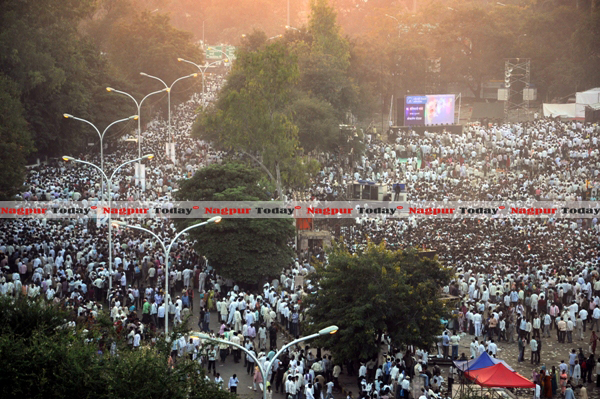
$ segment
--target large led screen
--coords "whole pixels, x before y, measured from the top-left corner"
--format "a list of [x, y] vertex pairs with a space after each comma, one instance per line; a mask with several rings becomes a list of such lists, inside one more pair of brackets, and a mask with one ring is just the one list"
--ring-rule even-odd
[[447, 94], [445, 95], [432, 95], [406, 96], [405, 101], [404, 124], [406, 126], [422, 125], [429, 126], [433, 125], [454, 124], [455, 94]]

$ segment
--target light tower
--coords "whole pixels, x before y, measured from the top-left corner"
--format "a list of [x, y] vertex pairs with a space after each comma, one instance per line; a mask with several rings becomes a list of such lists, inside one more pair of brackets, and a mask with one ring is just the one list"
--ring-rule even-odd
[[529, 101], [534, 99], [534, 91], [530, 86], [530, 68], [531, 60], [528, 58], [510, 58], [505, 60], [505, 89], [502, 94], [499, 91], [499, 100], [505, 100], [504, 108], [505, 120], [509, 121], [510, 112], [517, 110], [518, 115], [517, 119], [519, 119], [521, 110], [525, 110], [526, 116], [529, 110]]

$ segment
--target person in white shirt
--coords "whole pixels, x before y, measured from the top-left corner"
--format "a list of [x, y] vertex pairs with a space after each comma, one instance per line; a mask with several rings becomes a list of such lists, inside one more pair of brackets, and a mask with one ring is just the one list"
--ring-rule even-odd
[[330, 381], [325, 384], [326, 386], [326, 394], [325, 399], [333, 399], [333, 393], [332, 393], [334, 385], [334, 382], [330, 380]]
[[140, 332], [141, 331], [137, 330], [136, 331], [133, 338], [133, 347], [134, 349], [138, 349], [140, 347], [141, 341], [141, 337]]
[[285, 384], [285, 390], [286, 394], [292, 396], [290, 397], [295, 398], [297, 393], [296, 384], [293, 377], [290, 375], [288, 375], [288, 379]]
[[497, 350], [497, 345], [494, 341], [493, 338], [488, 345], [488, 350], [494, 358], [495, 356], [496, 358]]
[[221, 378], [220, 373], [217, 373], [215, 379], [214, 377], [214, 382], [218, 387], [219, 389], [223, 389], [224, 381], [222, 377]]
[[596, 332], [600, 332], [599, 329], [600, 311], [600, 307], [596, 306], [593, 311], [592, 316], [592, 324], [590, 328], [592, 330], [594, 329], [594, 325], [596, 328]]
[[580, 315], [583, 325], [583, 332], [587, 331], [586, 330], [586, 325], [588, 316], [588, 312], [587, 310], [582, 308], [579, 312], [579, 317]]
[[479, 346], [478, 342], [476, 338], [474, 338], [470, 345], [470, 351], [471, 359], [474, 359], [477, 355], [477, 351], [479, 347]]
[[475, 330], [475, 335], [476, 337], [480, 337], [482, 334], [482, 317], [477, 311], [473, 316], [473, 322]]

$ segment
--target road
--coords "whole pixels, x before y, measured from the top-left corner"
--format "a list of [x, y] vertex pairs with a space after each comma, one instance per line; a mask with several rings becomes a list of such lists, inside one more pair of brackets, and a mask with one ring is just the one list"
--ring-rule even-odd
[[[217, 359], [216, 366], [217, 372], [220, 373], [226, 388], [230, 377], [235, 373], [240, 381], [237, 391], [239, 397], [244, 398], [253, 398], [257, 399], [262, 398], [262, 393], [258, 387], [256, 392], [252, 389], [253, 384], [253, 380], [251, 376], [247, 374], [243, 359], [243, 354], [239, 364], [234, 363], [233, 358], [230, 354], [226, 359], [224, 364], [221, 363], [220, 358]], [[197, 330], [199, 318], [200, 300], [197, 294], [195, 295], [194, 302], [194, 309], [189, 323], [192, 330]], [[218, 331], [220, 327], [217, 312], [212, 311], [210, 319], [209, 330]], [[280, 348], [283, 343], [286, 342], [287, 337], [281, 332], [278, 335], [277, 342]], [[273, 399], [286, 399], [284, 394], [278, 394], [273, 391]], [[342, 393], [334, 393], [334, 398], [338, 399], [346, 398]]]

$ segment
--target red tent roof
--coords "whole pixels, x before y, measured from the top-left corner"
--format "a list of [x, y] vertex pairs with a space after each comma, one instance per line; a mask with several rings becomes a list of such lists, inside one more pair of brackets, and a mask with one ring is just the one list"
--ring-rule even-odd
[[535, 384], [519, 374], [510, 370], [500, 363], [493, 366], [476, 370], [465, 372], [465, 376], [475, 381], [479, 385], [485, 387], [516, 388], [534, 388]]

